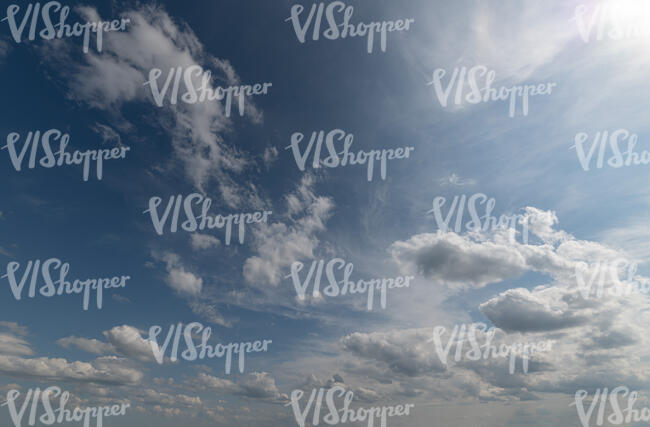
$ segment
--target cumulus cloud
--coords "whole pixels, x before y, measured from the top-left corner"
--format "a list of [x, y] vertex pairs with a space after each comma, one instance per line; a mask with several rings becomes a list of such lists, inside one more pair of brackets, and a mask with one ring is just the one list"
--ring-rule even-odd
[[315, 233], [325, 231], [325, 223], [331, 214], [334, 204], [330, 198], [315, 195], [313, 191], [314, 179], [311, 175], [305, 175], [297, 189], [286, 196], [289, 225], [281, 222], [270, 224], [263, 224], [253, 232], [254, 236], [253, 248], [257, 254], [246, 259], [243, 269], [244, 277], [248, 283], [277, 285], [282, 280], [282, 271], [295, 261], [307, 258], [313, 258], [315, 249], [318, 245], [319, 241]]
[[97, 358], [91, 362], [82, 362], [78, 361], [70, 362], [62, 358], [50, 358], [46, 357], [34, 358], [25, 358], [8, 355], [0, 355], [0, 373], [12, 377], [53, 381], [88, 382], [92, 383], [122, 385], [139, 383], [143, 377], [143, 373], [129, 365], [125, 359], [110, 356]]
[[353, 390], [355, 400], [366, 402], [375, 402], [380, 399], [380, 395], [375, 391], [371, 389], [363, 387], [359, 387]]
[[167, 281], [170, 286], [180, 294], [185, 295], [190, 295], [194, 296], [200, 294], [203, 282], [202, 279], [190, 272], [186, 271], [182, 268], [173, 268], [169, 270]]
[[532, 293], [527, 289], [519, 288], [508, 290], [485, 302], [478, 307], [495, 325], [505, 330], [528, 331], [548, 331], [566, 328], [583, 324], [587, 322], [589, 318], [584, 311], [572, 309], [569, 303], [561, 299], [562, 294], [551, 288]]
[[151, 257], [165, 263], [167, 272], [166, 283], [181, 296], [187, 297], [189, 306], [193, 313], [197, 314], [207, 321], [227, 327], [231, 327], [231, 322], [227, 320], [219, 313], [214, 304], [209, 302], [206, 297], [202, 294], [203, 286], [203, 279], [187, 269], [183, 264], [179, 256], [170, 252], [166, 252], [160, 253], [154, 250]]
[[171, 408], [167, 407], [163, 408], [163, 407], [159, 405], [155, 405], [153, 408], [154, 412], [161, 415], [165, 417], [179, 417], [183, 414], [181, 409], [179, 408]]
[[23, 336], [28, 334], [28, 328], [24, 326], [22, 326], [15, 322], [5, 321], [0, 321], [0, 328], [1, 328], [5, 329], [17, 335]]
[[341, 387], [353, 393], [353, 399], [356, 401], [373, 402], [380, 400], [381, 396], [375, 390], [365, 387], [353, 387], [345, 384], [343, 379], [339, 374], [335, 374], [330, 378], [326, 380], [322, 380], [312, 373], [307, 378], [303, 384], [298, 387], [309, 395], [313, 390], [322, 388], [329, 389], [336, 386]]
[[111, 344], [100, 341], [96, 339], [90, 339], [72, 336], [59, 339], [56, 343], [65, 348], [76, 348], [90, 353], [99, 354], [108, 354], [114, 352], [115, 350]]
[[506, 244], [498, 244], [491, 242], [476, 242], [453, 233], [443, 233], [439, 232], [435, 234], [430, 233], [415, 235], [408, 240], [393, 243], [389, 250], [393, 258], [403, 270], [419, 274], [436, 282], [446, 283], [452, 286], [464, 287], [469, 286], [477, 288], [512, 277], [516, 277], [526, 271], [526, 261], [520, 252], [515, 248]]
[[196, 251], [209, 249], [210, 248], [219, 246], [220, 242], [217, 238], [211, 235], [198, 233], [193, 233], [189, 236], [191, 236], [191, 244], [192, 248]]
[[[521, 276], [528, 272], [543, 273], [547, 284], [503, 290], [479, 303], [477, 308], [497, 328], [493, 345], [546, 341], [553, 343], [552, 350], [530, 354], [528, 373], [523, 375], [519, 357], [514, 375], [509, 373], [509, 360], [505, 357], [491, 357], [474, 361], [461, 357], [460, 361], [453, 360], [454, 346], [445, 365], [441, 363], [431, 341], [431, 329], [402, 329], [351, 333], [339, 341], [345, 352], [339, 361], [348, 377], [370, 379], [395, 396], [428, 396], [441, 399], [472, 398], [484, 401], [534, 400], [540, 398], [537, 393], [551, 392], [572, 394], [580, 388], [607, 387], [614, 383], [631, 384], [639, 388], [650, 388], [646, 366], [650, 356], [642, 325], [650, 318], [646, 307], [647, 298], [639, 292], [621, 292], [632, 279], [644, 284], [649, 280], [636, 272], [633, 261], [622, 252], [598, 242], [580, 240], [557, 228], [558, 218], [553, 212], [527, 208], [525, 215], [530, 221], [530, 233], [537, 239], [535, 244], [516, 242], [504, 233], [454, 233], [418, 234], [390, 246], [388, 251], [401, 269], [418, 274], [436, 283], [467, 290]], [[591, 283], [593, 288], [583, 288], [580, 279], [582, 274], [583, 282]], [[603, 270], [606, 264], [614, 269]], [[600, 296], [595, 290], [603, 290]]]
[[202, 407], [202, 402], [199, 396], [190, 396], [183, 394], [179, 394], [173, 395], [156, 391], [152, 389], [146, 389], [139, 394], [138, 399], [143, 403], [159, 405], [170, 407], [179, 405], [189, 407]]
[[149, 340], [142, 338], [141, 333], [137, 328], [127, 325], [116, 326], [107, 331], [102, 332], [108, 342], [103, 342], [96, 339], [92, 339], [70, 336], [58, 340], [57, 344], [65, 348], [69, 348], [73, 347], [90, 353], [106, 355], [111, 354], [116, 354], [140, 361], [145, 362], [149, 362], [154, 360], [152, 348], [152, 344]]
[[28, 342], [21, 338], [9, 333], [4, 333], [0, 332], [0, 354], [6, 355], [23, 356], [29, 356], [33, 354], [33, 352]]
[[201, 292], [203, 285], [203, 279], [191, 272], [187, 271], [185, 266], [182, 264], [179, 256], [170, 252], [166, 252], [161, 254], [153, 253], [154, 258], [158, 259], [165, 262], [168, 275], [167, 276], [166, 281], [170, 287], [176, 291], [179, 295], [186, 296], [198, 296]]
[[306, 390], [314, 389], [319, 388], [331, 388], [338, 384], [339, 385], [344, 384], [344, 380], [340, 375], [336, 374], [330, 378], [326, 380], [322, 380], [312, 373], [307, 378], [304, 383], [300, 387], [301, 389]]
[[426, 373], [445, 372], [445, 367], [430, 349], [430, 345], [427, 341], [431, 338], [430, 330], [418, 329], [417, 330], [397, 331], [365, 333], [353, 333], [342, 338], [341, 343], [344, 350], [351, 352], [359, 357], [380, 362], [392, 373], [402, 376], [418, 376]]
[[563, 231], [559, 230], [554, 230], [554, 226], [559, 222], [556, 212], [543, 210], [532, 207], [526, 207], [524, 210], [523, 220], [525, 222], [531, 233], [540, 238], [544, 243], [554, 243], [560, 241], [565, 241], [572, 238], [570, 235]]
[[[27, 358], [22, 356], [32, 356], [33, 352], [28, 342], [23, 339], [7, 333], [0, 333], [0, 373], [17, 378], [34, 379], [53, 381], [71, 381], [81, 383], [110, 384], [134, 384], [140, 382], [143, 376], [142, 372], [132, 366], [127, 359], [111, 356], [99, 357], [90, 362], [83, 362], [77, 361], [69, 362], [63, 358], [51, 358], [47, 357]], [[115, 352], [115, 348], [112, 344], [99, 342], [98, 340], [73, 337], [58, 339], [57, 344], [67, 348], [74, 347], [95, 354], [107, 354]], [[27, 329], [13, 322], [3, 322], [2, 326], [10, 328], [23, 334], [27, 334]], [[114, 331], [118, 331], [125, 327], [117, 327]]]
[[530, 235], [539, 239], [539, 244], [521, 243], [512, 237], [514, 230], [479, 231], [460, 234], [452, 232], [423, 233], [415, 235], [404, 241], [396, 241], [389, 247], [388, 251], [401, 270], [420, 275], [434, 282], [458, 289], [483, 287], [489, 284], [520, 276], [525, 272], [532, 271], [544, 273], [556, 278], [561, 277], [569, 277], [574, 272], [577, 261], [621, 258], [623, 254], [595, 242], [580, 241], [563, 231], [553, 229], [558, 220], [554, 212], [527, 207], [521, 221], [527, 224]]
[[151, 342], [142, 338], [139, 330], [129, 325], [123, 325], [114, 327], [108, 331], [103, 332], [108, 341], [117, 353], [140, 361], [152, 361], [154, 360]]
[[242, 396], [255, 399], [260, 399], [276, 401], [285, 401], [288, 399], [287, 395], [279, 392], [274, 379], [265, 372], [254, 372], [243, 377], [237, 383], [230, 380], [218, 378], [205, 373], [200, 373], [198, 377], [190, 382], [191, 384], [213, 391]]

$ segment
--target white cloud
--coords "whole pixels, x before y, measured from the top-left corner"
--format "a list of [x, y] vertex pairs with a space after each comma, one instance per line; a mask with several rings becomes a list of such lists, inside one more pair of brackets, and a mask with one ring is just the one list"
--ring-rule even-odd
[[180, 394], [173, 395], [156, 391], [152, 389], [145, 389], [139, 396], [139, 400], [145, 403], [150, 404], [162, 405], [167, 407], [179, 405], [190, 407], [202, 407], [202, 402], [199, 396], [191, 396]]
[[[546, 274], [547, 284], [528, 289], [523, 287], [503, 291], [478, 304], [478, 308], [498, 329], [492, 345], [546, 341], [553, 341], [553, 350], [532, 354], [527, 375], [522, 374], [520, 358], [514, 374], [509, 374], [508, 358], [453, 361], [453, 347], [446, 366], [441, 365], [430, 339], [434, 324], [422, 329], [393, 329], [347, 334], [340, 342], [346, 353], [338, 355], [332, 365], [342, 367], [348, 381], [364, 381], [363, 387], [376, 384], [390, 396], [427, 396], [440, 401], [474, 399], [485, 401], [503, 401], [540, 399], [537, 393], [572, 393], [581, 388], [607, 387], [623, 383], [642, 389], [650, 389], [650, 378], [647, 367], [650, 356], [643, 326], [650, 319], [646, 296], [638, 294], [609, 294], [608, 290], [620, 287], [620, 283], [607, 277], [603, 284], [605, 295], [601, 298], [583, 295], [577, 285], [576, 266], [584, 262], [589, 276], [597, 263], [621, 260], [626, 254], [598, 242], [579, 240], [556, 227], [558, 220], [554, 213], [527, 207], [526, 213], [532, 221], [531, 234], [538, 238], [539, 244], [523, 244], [506, 239], [498, 233], [460, 235], [453, 233], [418, 234], [390, 246], [389, 251], [400, 268], [420, 274], [434, 282], [468, 290], [509, 279], [531, 271]], [[443, 318], [444, 324], [455, 323], [460, 318], [470, 319], [463, 303], [463, 309], [423, 315], [419, 318]], [[433, 298], [440, 290], [417, 287], [417, 299]], [[415, 305], [412, 301], [401, 306], [404, 311]], [[648, 279], [638, 275], [633, 279], [643, 281]], [[473, 295], [465, 291], [463, 298]], [[412, 317], [406, 317], [412, 325]]]
[[444, 283], [454, 287], [464, 287], [469, 286], [477, 288], [512, 277], [516, 277], [526, 271], [526, 259], [517, 249], [511, 245], [488, 242], [476, 242], [466, 237], [453, 233], [443, 233], [439, 232], [435, 234], [429, 233], [416, 235], [405, 241], [399, 241], [392, 244], [389, 250], [393, 258], [403, 271], [420, 274], [425, 277], [434, 281]]
[[[307, 258], [313, 258], [315, 249], [318, 245], [319, 241], [315, 234], [325, 230], [325, 222], [331, 214], [334, 204], [330, 198], [315, 195], [313, 191], [314, 178], [309, 175], [304, 175], [296, 191], [286, 196], [287, 207], [290, 225], [279, 222], [271, 224], [263, 224], [253, 231], [254, 237], [253, 247], [257, 255], [248, 258], [245, 262], [243, 269], [244, 277], [248, 283], [277, 285], [282, 279], [282, 270], [296, 261]], [[292, 217], [302, 215], [296, 219]]]
[[[43, 48], [41, 52], [47, 63], [56, 68], [66, 63], [67, 95], [74, 100], [108, 112], [115, 118], [122, 117], [122, 107], [131, 102], [153, 103], [150, 91], [143, 83], [148, 80], [149, 71], [153, 68], [159, 68], [165, 73], [172, 68], [199, 65], [212, 72], [212, 85], [234, 85], [239, 83], [239, 78], [229, 63], [211, 55], [188, 26], [176, 23], [162, 8], [155, 6], [144, 6], [137, 9], [124, 12], [123, 16], [131, 20], [125, 32], [114, 32], [104, 38], [103, 52], [99, 54], [92, 52], [83, 55], [84, 64], [76, 65], [65, 43], [48, 43], [48, 49]], [[181, 103], [160, 108], [156, 107], [155, 118], [171, 137], [175, 154], [184, 167], [187, 178], [203, 193], [211, 180], [216, 180], [223, 200], [231, 207], [247, 204], [260, 205], [261, 201], [249, 184], [240, 185], [232, 176], [240, 174], [250, 162], [236, 149], [225, 144], [223, 134], [231, 129], [231, 119], [225, 116], [222, 106], [217, 102], [205, 102], [195, 104]], [[246, 102], [246, 116], [255, 122], [261, 121], [261, 114], [247, 97]], [[99, 19], [96, 9], [86, 6], [79, 11], [89, 19]], [[120, 119], [117, 126], [127, 130], [134, 127]], [[200, 77], [195, 76], [195, 85], [200, 86]]]
[[167, 281], [170, 286], [180, 294], [195, 296], [200, 294], [201, 292], [203, 282], [202, 279], [190, 272], [185, 271], [182, 267], [178, 268], [169, 269]]
[[428, 342], [431, 336], [431, 329], [417, 329], [415, 330], [400, 330], [385, 332], [361, 333], [355, 333], [348, 335], [341, 339], [343, 349], [361, 358], [373, 360], [379, 363], [395, 374], [411, 377], [431, 373], [445, 371], [445, 367], [437, 356], [431, 350], [431, 346]]
[[154, 258], [165, 262], [168, 275], [167, 276], [166, 281], [170, 287], [183, 296], [196, 296], [200, 295], [203, 285], [203, 279], [188, 271], [186, 269], [182, 264], [179, 256], [170, 252], [166, 252], [159, 254], [155, 252], [152, 254]]
[[5, 321], [0, 321], [0, 328], [4, 328], [18, 335], [19, 335], [23, 336], [28, 334], [28, 328], [24, 326], [22, 326], [15, 322]]
[[449, 186], [458, 187], [467, 186], [471, 186], [476, 184], [476, 180], [469, 178], [461, 178], [457, 173], [453, 173], [448, 176], [439, 179], [439, 184], [442, 186]]
[[116, 354], [140, 361], [145, 362], [150, 362], [154, 360], [151, 342], [141, 337], [141, 332], [137, 328], [127, 325], [116, 326], [107, 331], [102, 332], [108, 342], [103, 342], [96, 339], [92, 339], [70, 336], [58, 340], [57, 344], [65, 348], [69, 348], [74, 347], [90, 353], [103, 355]]
[[154, 360], [151, 342], [142, 338], [139, 330], [129, 325], [123, 325], [114, 327], [108, 331], [102, 332], [117, 353], [140, 361], [152, 361]]
[[528, 271], [541, 272], [557, 278], [570, 276], [575, 270], [576, 261], [589, 261], [622, 258], [624, 254], [595, 242], [578, 241], [566, 232], [552, 228], [558, 221], [555, 212], [526, 207], [522, 222], [527, 222], [531, 240], [536, 237], [541, 244], [520, 243], [512, 238], [512, 230], [482, 231], [459, 234], [452, 232], [444, 232], [416, 234], [405, 241], [396, 241], [389, 247], [388, 251], [401, 270], [413, 274], [418, 274], [436, 283], [444, 284], [452, 288], [479, 288], [511, 278], [517, 277]]
[[206, 320], [213, 323], [218, 324], [225, 327], [231, 327], [232, 323], [224, 318], [216, 309], [213, 304], [207, 302], [197, 301], [193, 301], [189, 303], [192, 312]]
[[590, 319], [584, 311], [571, 306], [567, 301], [562, 299], [562, 293], [554, 292], [554, 289], [547, 289], [531, 292], [527, 289], [518, 288], [508, 290], [489, 300], [480, 305], [480, 310], [496, 325], [504, 330], [527, 331], [548, 331], [576, 326], [586, 323]]
[[178, 408], [172, 408], [166, 407], [164, 408], [159, 405], [157, 405], [152, 408], [154, 412], [164, 416], [165, 417], [179, 417], [183, 415], [182, 409]]
[[245, 376], [237, 383], [230, 380], [218, 378], [201, 372], [198, 377], [190, 382], [190, 384], [213, 391], [238, 395], [250, 398], [278, 401], [287, 401], [287, 395], [279, 392], [274, 379], [265, 372], [254, 372]]
[[138, 384], [143, 377], [143, 373], [129, 365], [126, 360], [115, 357], [102, 357], [89, 362], [82, 362], [78, 361], [70, 362], [62, 358], [53, 358], [43, 357], [30, 359], [7, 355], [0, 355], [0, 372], [9, 376], [23, 378], [30, 378], [54, 381], [88, 382], [106, 384]]
[[191, 244], [192, 248], [196, 251], [209, 249], [210, 248], [219, 246], [220, 242], [217, 238], [211, 235], [207, 234], [195, 233], [191, 233]]
[[0, 333], [0, 354], [6, 355], [23, 356], [28, 356], [33, 354], [33, 352], [29, 345], [29, 343], [21, 338], [9, 333]]
[[59, 339], [56, 343], [64, 348], [68, 348], [75, 347], [79, 349], [90, 353], [97, 354], [109, 354], [115, 351], [112, 345], [100, 341], [96, 339], [90, 339], [71, 336]]

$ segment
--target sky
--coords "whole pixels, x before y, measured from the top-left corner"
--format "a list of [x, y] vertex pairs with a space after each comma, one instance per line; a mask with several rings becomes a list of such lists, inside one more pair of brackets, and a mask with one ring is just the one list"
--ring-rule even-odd
[[[93, 34], [86, 53], [80, 37], [29, 40], [30, 21], [17, 43], [9, 19], [0, 21], [0, 136], [0, 277], [0, 405], [17, 389], [19, 406], [28, 391], [56, 386], [70, 393], [69, 408], [129, 404], [126, 414], [103, 419], [109, 426], [238, 426], [299, 425], [291, 406], [292, 394], [302, 389], [301, 411], [313, 390], [341, 387], [354, 392], [353, 408], [414, 404], [411, 414], [387, 419], [390, 426], [583, 426], [575, 395], [625, 387], [638, 393], [635, 409], [650, 407], [649, 288], [625, 293], [608, 292], [629, 283], [650, 284], [650, 197], [648, 164], [625, 164], [628, 155], [615, 156], [616, 147], [642, 155], [650, 144], [647, 113], [650, 37], [625, 31], [650, 23], [650, 7], [640, 0], [610, 1], [459, 0], [357, 1], [334, 4], [353, 8], [351, 24], [413, 19], [407, 30], [387, 32], [384, 52], [378, 32], [369, 54], [367, 37], [325, 38], [328, 22], [324, 15], [318, 41], [310, 24], [303, 43], [299, 36], [314, 3], [303, 1], [102, 1], [63, 3], [71, 8], [66, 23], [127, 20], [123, 30], [104, 32], [100, 52]], [[456, 327], [478, 323], [494, 329], [495, 344], [553, 342], [549, 349], [531, 354], [528, 371], [509, 372], [507, 357], [468, 358], [464, 352], [443, 362], [436, 348], [434, 328], [444, 326], [443, 345]], [[160, 364], [155, 360], [171, 325], [196, 323], [211, 328], [210, 345], [270, 340], [266, 351], [247, 352], [242, 373], [235, 357], [227, 374], [223, 357], [172, 361], [169, 347]], [[408, 287], [388, 289], [384, 306], [377, 295], [369, 311], [366, 294], [315, 295], [310, 283], [302, 300], [296, 289], [320, 260], [351, 264], [350, 281], [410, 277]], [[81, 294], [28, 297], [30, 283], [46, 284], [42, 275], [23, 275], [30, 261], [69, 263], [68, 281], [128, 276], [121, 287], [104, 289], [101, 309], [91, 292], [87, 311]], [[160, 235], [155, 227], [172, 197], [209, 198], [211, 216], [271, 212], [256, 223], [246, 223], [243, 238], [235, 224], [229, 243], [223, 228], [186, 231], [181, 206], [177, 232], [170, 231], [173, 206]], [[205, 84], [212, 89], [268, 83], [266, 92], [234, 100], [229, 113], [224, 101], [183, 102], [184, 75], [176, 104], [168, 91], [159, 103], [156, 98], [171, 70], [194, 66], [211, 72]], [[67, 152], [116, 149], [124, 155], [103, 161], [101, 180], [91, 159], [87, 181], [81, 165], [37, 166], [44, 146], [38, 147], [36, 168], [29, 168], [28, 134], [53, 129], [69, 136]], [[313, 134], [323, 132], [321, 161], [330, 155], [327, 139], [341, 151], [347, 138], [351, 153], [411, 147], [408, 157], [388, 160], [383, 180], [378, 160], [369, 182], [367, 165], [314, 166], [311, 151], [302, 170], [292, 150], [303, 156]], [[519, 97], [511, 115], [509, 100], [467, 101], [473, 74], [480, 89], [491, 70], [495, 89], [553, 84], [549, 93], [530, 96], [525, 114]], [[515, 217], [515, 229], [472, 228], [469, 204], [460, 216], [451, 216], [448, 229], [436, 218], [474, 195], [478, 214], [485, 215], [488, 198], [493, 200], [493, 216]], [[603, 272], [603, 295], [588, 295], [578, 286]], [[455, 70], [464, 69], [465, 96], [449, 85]], [[0, 425], [13, 425], [8, 405], [0, 406]], [[595, 414], [589, 425], [649, 425], [643, 422], [597, 422]], [[28, 3], [21, 0], [14, 21], [20, 26]], [[26, 281], [22, 293], [12, 287], [13, 276]], [[186, 78], [199, 87], [203, 78], [197, 73]], [[156, 325], [162, 331], [154, 343], [149, 330]], [[11, 158], [26, 153], [18, 171]], [[343, 280], [343, 269], [333, 265], [337, 281]], [[599, 143], [602, 133], [620, 138]], [[438, 95], [450, 89], [447, 105]], [[321, 290], [329, 284], [323, 272]], [[334, 12], [340, 26], [343, 12]]]

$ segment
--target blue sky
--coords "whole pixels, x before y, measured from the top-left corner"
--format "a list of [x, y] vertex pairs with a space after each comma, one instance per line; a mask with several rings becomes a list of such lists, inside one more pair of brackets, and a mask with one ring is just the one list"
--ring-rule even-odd
[[[293, 2], [71, 2], [71, 22], [124, 17], [132, 20], [124, 33], [106, 33], [102, 52], [82, 53], [79, 39], [13, 41], [6, 21], [0, 23], [1, 136], [28, 131], [58, 129], [69, 134], [71, 151], [130, 146], [125, 159], [105, 161], [103, 179], [83, 181], [80, 166], [14, 170], [6, 149], [0, 152], [0, 178], [5, 183], [0, 203], [0, 271], [9, 263], [56, 258], [69, 263], [71, 279], [130, 275], [126, 288], [105, 291], [103, 309], [82, 310], [80, 295], [15, 299], [6, 278], [0, 280], [0, 391], [57, 385], [72, 392], [81, 406], [129, 401], [127, 415], [105, 420], [113, 425], [295, 425], [287, 400], [292, 390], [331, 385], [334, 375], [357, 394], [359, 405], [414, 403], [413, 415], [389, 420], [391, 426], [447, 425], [452, 426], [581, 425], [571, 402], [576, 390], [622, 386], [648, 393], [647, 294], [584, 301], [575, 294], [575, 264], [623, 259], [638, 263], [638, 280], [645, 280], [649, 255], [647, 165], [583, 170], [573, 147], [576, 133], [624, 129], [638, 136], [637, 152], [650, 147], [645, 110], [649, 39], [583, 41], [573, 16], [578, 5], [596, 8], [597, 2], [473, 1], [381, 1], [353, 2], [355, 22], [415, 18], [411, 30], [389, 33], [386, 52], [367, 53], [364, 38], [299, 42], [288, 19]], [[554, 350], [534, 356], [535, 372], [510, 375], [501, 359], [441, 366], [428, 339], [433, 327], [478, 322], [497, 327], [504, 342], [554, 339]], [[217, 103], [157, 107], [145, 82], [151, 69], [194, 65], [211, 70], [214, 86], [272, 82], [268, 94], [247, 98], [246, 115], [226, 117]], [[245, 373], [224, 374], [221, 359], [158, 365], [147, 351], [150, 326], [197, 322], [212, 327], [214, 343], [273, 340], [268, 352], [247, 354]], [[365, 310], [365, 297], [352, 295], [299, 302], [289, 276], [291, 263], [337, 258], [354, 264], [353, 279], [414, 275], [412, 287], [390, 290], [386, 309]], [[212, 198], [212, 214], [272, 210], [268, 224], [248, 225], [244, 244], [225, 245], [223, 232], [208, 229], [193, 237], [187, 232], [156, 234], [147, 210], [150, 197], [198, 193]], [[556, 82], [552, 95], [531, 97], [529, 115], [510, 118], [506, 101], [442, 108], [430, 84], [433, 70], [478, 65], [496, 71], [495, 87]], [[354, 134], [354, 151], [415, 146], [412, 157], [388, 162], [387, 180], [366, 181], [364, 165], [300, 171], [288, 147], [292, 134], [335, 129]], [[527, 214], [535, 234], [529, 243], [507, 241], [499, 231], [479, 235], [440, 233], [430, 210], [433, 198], [482, 193], [496, 200], [495, 214]], [[638, 19], [650, 18], [647, 6], [629, 1]], [[9, 424], [8, 410], [1, 407], [0, 419]]]

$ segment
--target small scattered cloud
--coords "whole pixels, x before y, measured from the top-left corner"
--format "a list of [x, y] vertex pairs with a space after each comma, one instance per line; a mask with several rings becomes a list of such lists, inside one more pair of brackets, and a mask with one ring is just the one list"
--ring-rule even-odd
[[476, 180], [469, 178], [462, 178], [458, 175], [455, 172], [450, 175], [439, 179], [440, 186], [449, 186], [458, 187], [467, 186], [471, 186], [476, 184]]
[[216, 309], [213, 305], [209, 303], [196, 300], [189, 303], [191, 309], [193, 313], [199, 316], [209, 322], [220, 325], [226, 327], [231, 327], [232, 323], [224, 318]]
[[156, 259], [165, 263], [166, 265], [167, 275], [166, 280], [167, 284], [181, 296], [198, 296], [201, 292], [203, 285], [203, 279], [191, 272], [187, 271], [186, 267], [182, 264], [179, 256], [170, 252], [165, 252], [161, 254], [155, 252], [151, 255]]
[[7, 41], [3, 39], [0, 39], [0, 63], [4, 63], [12, 49], [12, 45]]
[[128, 298], [118, 294], [112, 294], [112, 299], [120, 303], [130, 304], [131, 302], [132, 301]]
[[121, 136], [111, 127], [100, 123], [96, 123], [90, 128], [95, 132], [102, 138], [102, 141], [105, 145], [106, 143], [120, 147], [122, 146]]
[[192, 249], [196, 251], [209, 249], [213, 247], [218, 247], [220, 244], [220, 240], [213, 236], [208, 234], [192, 233], [190, 236]]
[[268, 170], [272, 164], [278, 159], [279, 155], [278, 149], [274, 146], [270, 146], [272, 147], [266, 147], [264, 151], [263, 157], [264, 165], [265, 165]]

